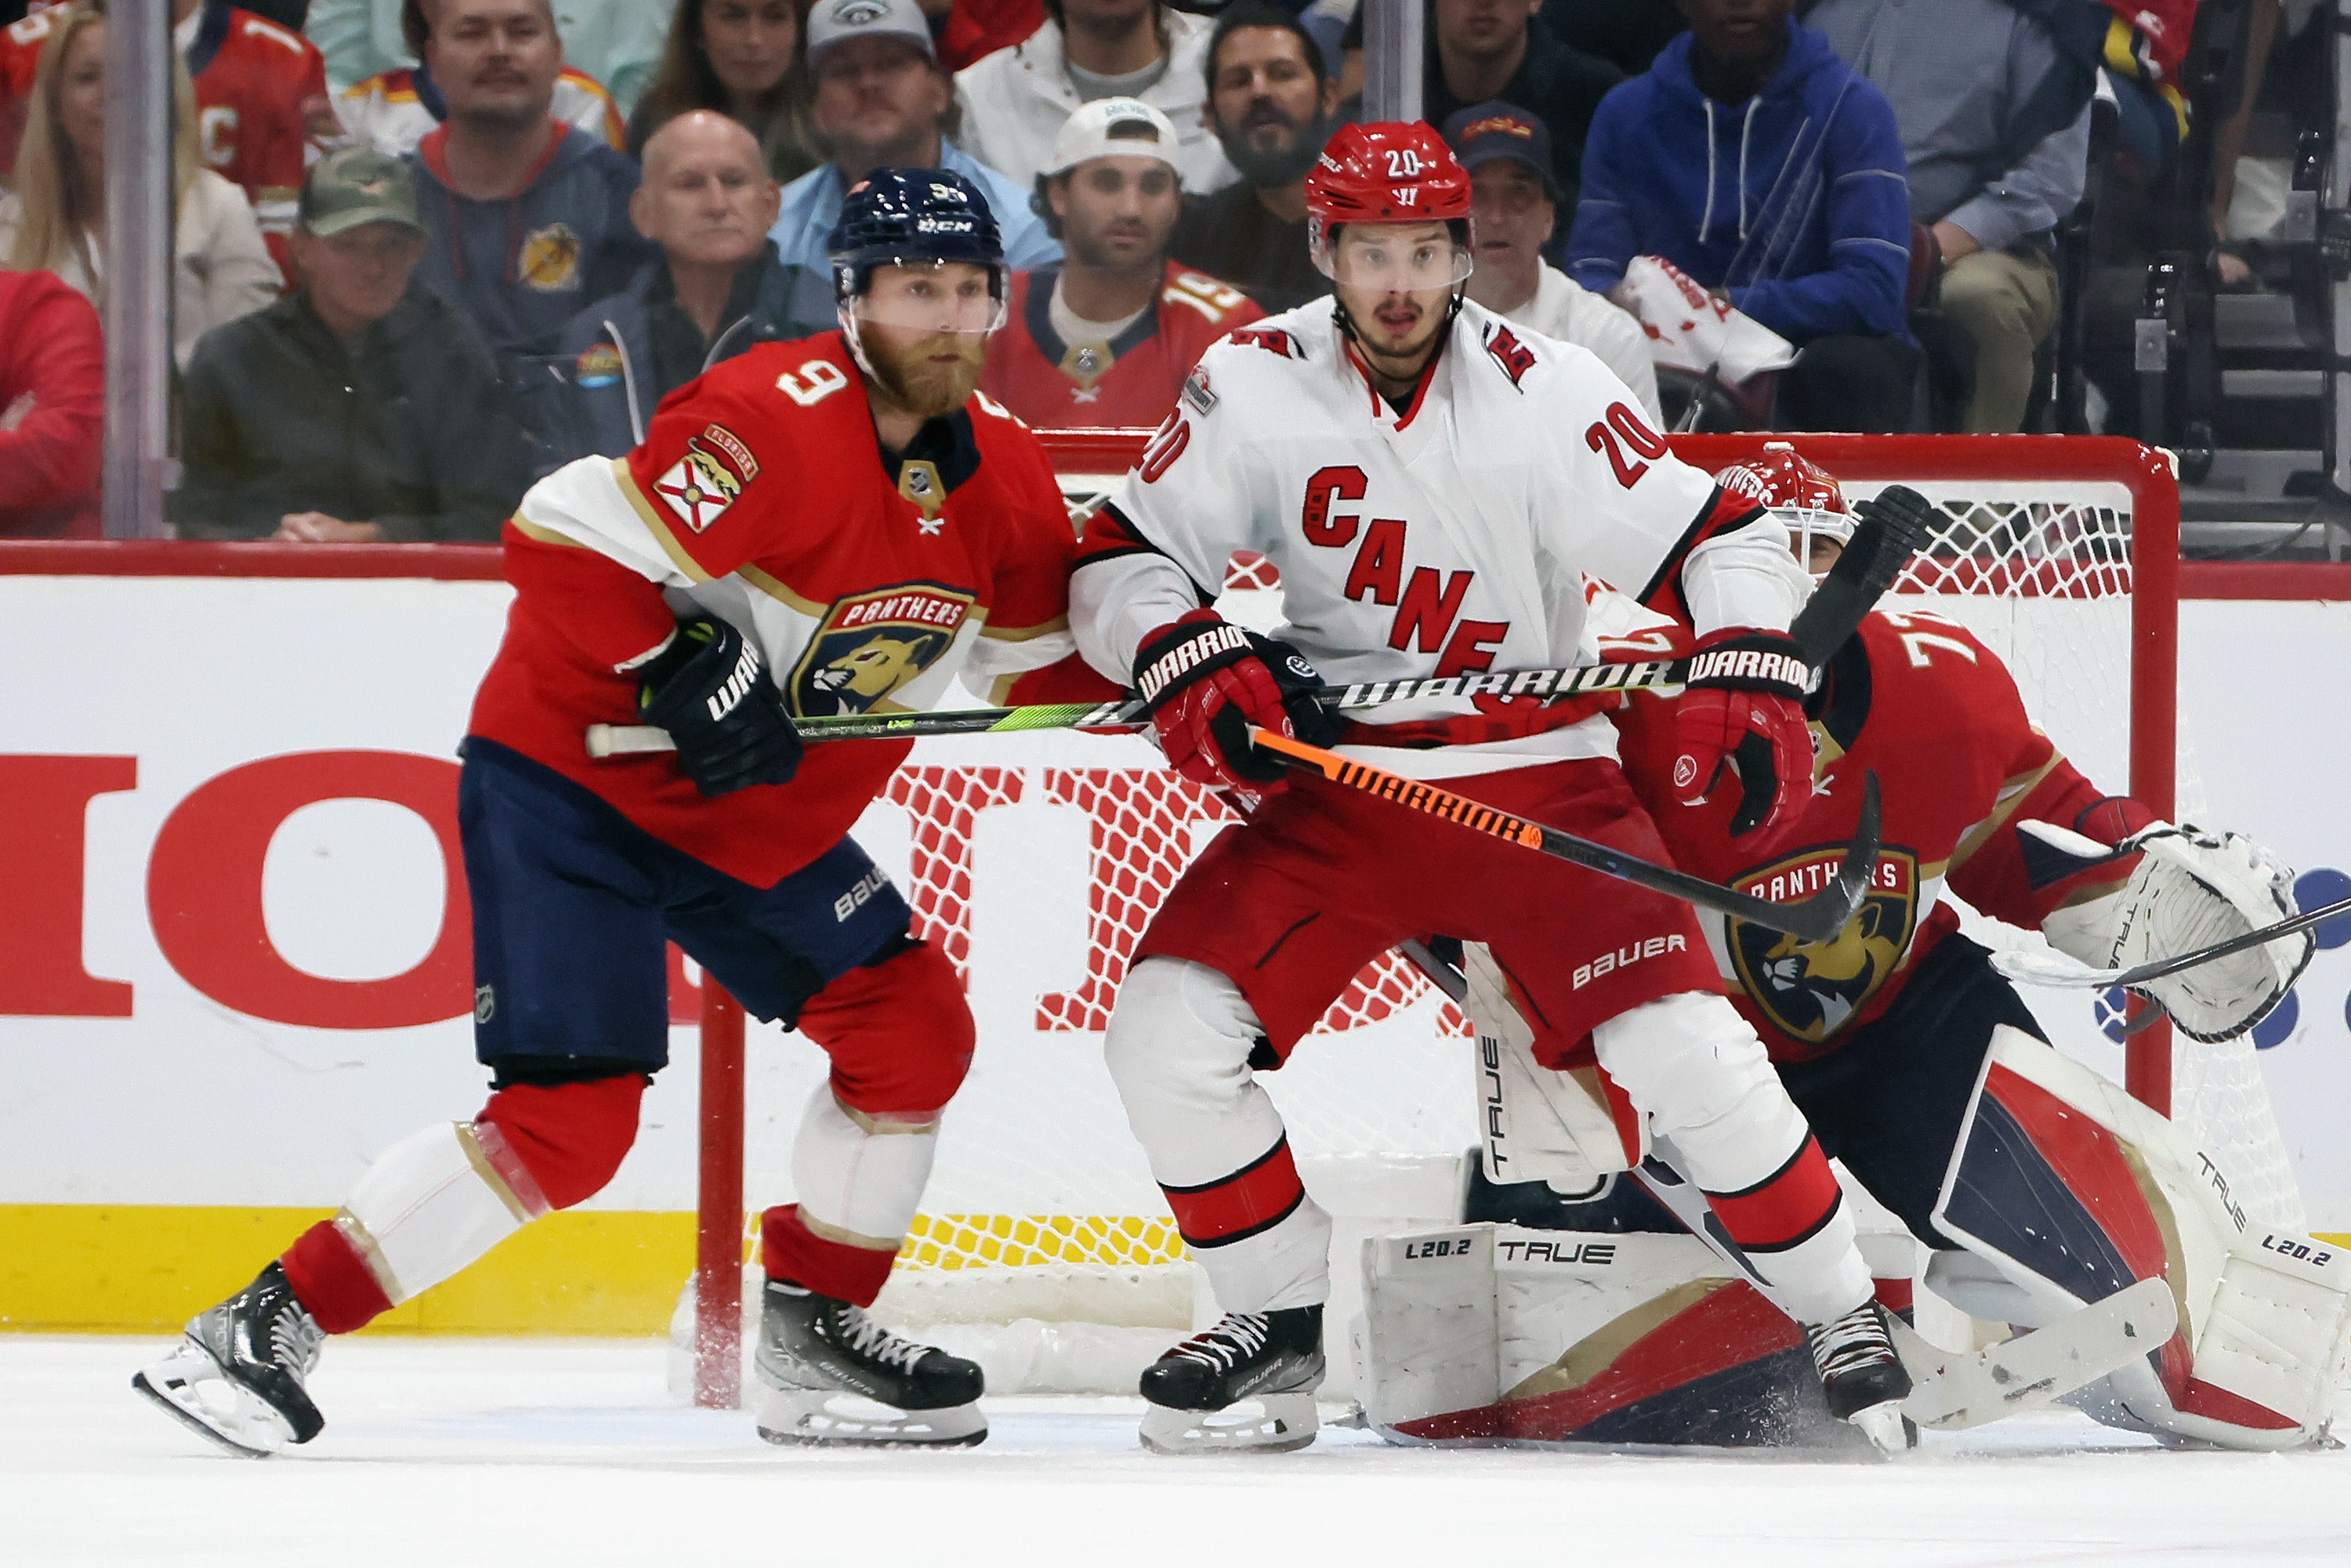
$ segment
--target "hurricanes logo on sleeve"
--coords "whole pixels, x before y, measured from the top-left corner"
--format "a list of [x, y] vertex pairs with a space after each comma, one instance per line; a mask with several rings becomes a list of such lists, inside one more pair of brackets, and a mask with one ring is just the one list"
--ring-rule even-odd
[[787, 689], [793, 712], [802, 716], [857, 715], [868, 712], [922, 677], [951, 647], [975, 601], [971, 594], [927, 582], [885, 588], [837, 600], [828, 610], [796, 664]]
[[688, 438], [686, 448], [677, 462], [654, 483], [654, 491], [675, 516], [696, 534], [703, 532], [739, 497], [745, 484], [757, 476], [758, 466], [739, 440], [721, 426], [712, 425], [701, 435]]
[[[1916, 854], [1888, 845], [1883, 850], [1876, 878], [1855, 915], [1832, 941], [1816, 944], [1736, 919], [1728, 922], [1729, 950], [1741, 988], [1772, 1022], [1794, 1039], [1818, 1045], [1844, 1030], [1898, 968], [1915, 929], [1918, 881]], [[1777, 902], [1795, 902], [1827, 889], [1841, 864], [1841, 847], [1825, 846], [1801, 851], [1733, 883], [1739, 890]]]

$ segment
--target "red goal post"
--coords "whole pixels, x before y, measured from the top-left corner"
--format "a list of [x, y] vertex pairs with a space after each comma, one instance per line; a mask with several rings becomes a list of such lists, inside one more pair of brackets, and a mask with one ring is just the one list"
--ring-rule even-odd
[[[2084, 765], [2111, 789], [2126, 766], [2128, 792], [2167, 818], [2176, 811], [2179, 496], [2170, 455], [2113, 437], [1743, 435], [1673, 436], [1677, 455], [1709, 471], [1758, 454], [1767, 440], [1788, 439], [1861, 497], [1899, 481], [1937, 501], [1949, 526], [1895, 591], [1984, 610], [1987, 622], [1970, 622], [2018, 671], [2031, 706], [2036, 673], [2085, 737]], [[745, 1048], [742, 1013], [713, 986], [706, 986], [702, 1042], [700, 1215], [695, 1297], [695, 1399], [702, 1405], [735, 1405], [739, 1379], [741, 1272], [747, 1230], [744, 1184]], [[1078, 522], [1138, 457], [1151, 433], [1135, 429], [1040, 432]], [[1189, 853], [1170, 842], [1112, 863], [1116, 888], [1089, 893], [1096, 905], [1114, 902], [1127, 946]], [[2127, 1040], [2125, 1073], [2128, 1092], [2159, 1111], [2171, 1111], [2173, 1066], [2168, 1028], [2158, 1023]], [[1096, 842], [1138, 844], [1157, 820], [1125, 796], [1062, 790], [1061, 800], [1122, 816], [1123, 839], [1096, 831]], [[937, 901], [969, 894], [967, 856], [946, 881], [909, 888], [922, 926], [968, 915]], [[923, 792], [895, 791], [917, 816], [945, 800], [957, 818], [941, 829], [969, 836], [974, 808], [933, 784]], [[1367, 974], [1349, 999], [1368, 995], [1374, 1019], [1401, 1006], [1395, 977]], [[1124, 946], [1096, 956], [1091, 992], [1097, 999], [1123, 971]], [[1061, 1027], [1099, 1027], [1096, 1006]], [[937, 1250], [909, 1246], [900, 1271]], [[1024, 740], [997, 739], [1014, 766]], [[2071, 754], [2076, 744], [2053, 723], [2047, 727]], [[1256, 586], [1245, 573], [1229, 587]]]

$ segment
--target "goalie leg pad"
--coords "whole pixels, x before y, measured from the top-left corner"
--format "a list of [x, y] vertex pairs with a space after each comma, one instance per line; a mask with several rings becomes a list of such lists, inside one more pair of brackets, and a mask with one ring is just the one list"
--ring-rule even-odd
[[1567, 1070], [1548, 1067], [1535, 1059], [1536, 1034], [1507, 975], [1485, 943], [1464, 944], [1465, 1009], [1471, 1022], [1481, 1099], [1481, 1159], [1485, 1178], [1497, 1185], [1545, 1180], [1562, 1191], [1588, 1192], [1598, 1188], [1609, 1174], [1627, 1170], [1648, 1152], [1646, 1123], [1596, 1064]]
[[1255, 1015], [1229, 977], [1189, 960], [1153, 957], [1135, 965], [1121, 988], [1105, 1042], [1106, 1063], [1155, 1178], [1225, 1312], [1259, 1312], [1314, 1304], [1327, 1300], [1330, 1220], [1300, 1185], [1280, 1117], [1249, 1064], [1263, 1036]]
[[1819, 1322], [1840, 1315], [1871, 1297], [1870, 1277], [1855, 1246], [1854, 1223], [1823, 1155], [1783, 1089], [1753, 1029], [1720, 996], [1684, 993], [1646, 1004], [1604, 1023], [1593, 1034], [1600, 1062], [1647, 1118], [1656, 1137], [1673, 1145], [1681, 1172], [1703, 1190], [1724, 1233], [1772, 1289], [1778, 1303], [1802, 1322]]
[[[1991, 1261], [2024, 1296], [2033, 1315], [2012, 1321], [2048, 1322], [2145, 1279], [2166, 1279], [2179, 1304], [2178, 1332], [2156, 1353], [2113, 1374], [2100, 1416], [2135, 1427], [2233, 1448], [2265, 1449], [2299, 1446], [2325, 1433], [2351, 1333], [2351, 1258], [2311, 1239], [2250, 1226], [2226, 1201], [2220, 1173], [2164, 1119], [2038, 1040], [2006, 1028], [1998, 1032], [1936, 1213], [1938, 1227]], [[1970, 1294], [1963, 1270], [1938, 1259], [1929, 1280]]]

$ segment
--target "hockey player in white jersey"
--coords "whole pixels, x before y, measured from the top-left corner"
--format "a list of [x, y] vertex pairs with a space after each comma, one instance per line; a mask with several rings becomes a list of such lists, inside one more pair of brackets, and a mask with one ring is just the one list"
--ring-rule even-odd
[[[1331, 1223], [1301, 1186], [1280, 1117], [1255, 1073], [1278, 1067], [1362, 966], [1401, 940], [1443, 934], [1489, 943], [1555, 1069], [1598, 1062], [1626, 1139], [1647, 1131], [1807, 1331], [1832, 1409], [1895, 1444], [1908, 1379], [1890, 1348], [1834, 1176], [1750, 1028], [1726, 1000], [1690, 907], [1278, 768], [1249, 744], [1247, 727], [1294, 737], [1662, 863], [1666, 849], [1617, 767], [1613, 731], [1593, 706], [1487, 696], [1390, 704], [1335, 727], [1300, 693], [1322, 680], [1348, 683], [1593, 663], [1581, 574], [1625, 585], [1694, 622], [1704, 648], [1793, 653], [1784, 629], [1809, 586], [1769, 513], [1675, 459], [1627, 390], [1588, 352], [1514, 328], [1463, 296], [1470, 265], [1469, 182], [1440, 139], [1421, 124], [1343, 127], [1307, 178], [1311, 246], [1335, 296], [1239, 329], [1206, 354], [1136, 468], [1089, 524], [1071, 591], [1072, 629], [1095, 669], [1140, 686], [1170, 764], [1249, 808], [1186, 873], [1140, 944], [1108, 1029], [1107, 1060], [1134, 1129], [1225, 1315], [1145, 1371], [1144, 1442], [1157, 1449], [1301, 1447], [1314, 1436]], [[1810, 786], [1811, 750], [1796, 685], [1748, 676], [1693, 689], [1681, 700], [1673, 782], [1680, 800], [1737, 789], [1741, 831], [1765, 844], [1797, 817]], [[1288, 624], [1276, 641], [1224, 622], [1207, 606], [1234, 549], [1262, 551], [1281, 571]]]

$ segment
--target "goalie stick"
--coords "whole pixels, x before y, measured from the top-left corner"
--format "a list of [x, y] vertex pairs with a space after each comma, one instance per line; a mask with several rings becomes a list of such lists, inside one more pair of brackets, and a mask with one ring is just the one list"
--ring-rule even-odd
[[1887, 1324], [1899, 1356], [1914, 1379], [1914, 1391], [1901, 1405], [1903, 1414], [1921, 1427], [1957, 1431], [2045, 1406], [2164, 1345], [2178, 1329], [2178, 1305], [2168, 1280], [2147, 1279], [2042, 1327], [1971, 1354], [1946, 1352], [1930, 1344], [1897, 1317]]
[[[1818, 669], [1842, 646], [1929, 536], [1932, 505], [1907, 486], [1894, 486], [1855, 508], [1862, 521], [1855, 536], [1788, 630], [1808, 664]], [[1558, 700], [1610, 693], [1677, 687], [1706, 673], [1705, 662], [1737, 654], [1701, 654], [1692, 658], [1604, 664], [1562, 669], [1474, 673], [1439, 677], [1323, 686], [1314, 695], [1323, 707], [1338, 710], [1371, 707], [1401, 701], [1487, 695]], [[1051, 704], [893, 714], [818, 716], [794, 720], [804, 741], [901, 738], [1048, 729], [1127, 730], [1144, 723], [1144, 703], [1134, 699], [1105, 704]], [[654, 726], [590, 725], [585, 737], [588, 754], [597, 759], [674, 749], [668, 734]]]
[[1817, 944], [1831, 941], [1858, 908], [1874, 877], [1880, 843], [1880, 797], [1875, 773], [1866, 773], [1860, 820], [1831, 886], [1808, 899], [1791, 904], [1775, 904], [1645, 860], [1314, 747], [1252, 727], [1248, 733], [1252, 744], [1294, 770], [1317, 773], [1332, 782], [1386, 799], [1403, 807], [1683, 900], [1707, 909]]

